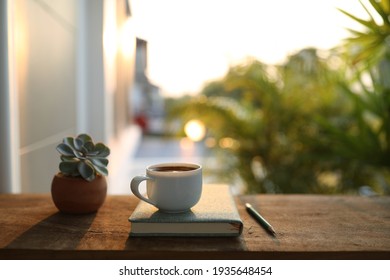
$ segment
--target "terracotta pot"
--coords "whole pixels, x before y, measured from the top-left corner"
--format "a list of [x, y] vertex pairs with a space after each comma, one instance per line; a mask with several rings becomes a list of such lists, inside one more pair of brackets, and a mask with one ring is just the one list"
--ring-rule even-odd
[[63, 176], [60, 172], [53, 177], [51, 188], [52, 199], [57, 208], [62, 212], [72, 214], [84, 214], [96, 212], [103, 204], [107, 193], [107, 183], [104, 176], [97, 176], [95, 180], [89, 182], [81, 178]]

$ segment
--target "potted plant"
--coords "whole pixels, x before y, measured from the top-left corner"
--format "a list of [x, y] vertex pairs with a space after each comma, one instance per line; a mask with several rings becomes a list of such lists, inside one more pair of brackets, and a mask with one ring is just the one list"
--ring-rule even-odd
[[107, 182], [105, 178], [108, 174], [107, 166], [108, 162], [107, 156], [110, 154], [109, 148], [102, 143], [94, 143], [91, 137], [86, 134], [79, 134], [76, 138], [70, 137], [66, 137], [56, 148], [60, 154], [61, 161], [59, 165], [60, 172], [55, 175], [52, 181], [51, 190], [52, 198], [55, 205], [61, 212], [73, 214], [83, 214], [96, 212], [102, 205], [106, 197], [107, 189]]

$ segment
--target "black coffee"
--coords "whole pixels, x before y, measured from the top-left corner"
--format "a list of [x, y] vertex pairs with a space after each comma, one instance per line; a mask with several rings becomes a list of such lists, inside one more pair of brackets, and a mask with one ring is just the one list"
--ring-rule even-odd
[[161, 172], [180, 172], [196, 170], [197, 168], [198, 167], [182, 166], [161, 166], [159, 167], [155, 167], [150, 170]]

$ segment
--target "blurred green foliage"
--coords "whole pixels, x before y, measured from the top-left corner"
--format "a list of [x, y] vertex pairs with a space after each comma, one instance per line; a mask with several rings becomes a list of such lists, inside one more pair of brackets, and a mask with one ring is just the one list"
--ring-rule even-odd
[[[365, 26], [365, 31], [351, 31], [352, 36], [335, 50], [321, 51], [314, 49], [304, 49], [293, 55], [282, 65], [266, 65], [254, 59], [242, 65], [232, 66], [223, 79], [209, 83], [197, 97], [176, 100], [170, 109], [170, 116], [173, 120], [178, 118], [184, 123], [191, 119], [198, 119], [204, 122], [208, 130], [208, 136], [216, 144], [214, 149], [222, 151], [220, 161], [226, 175], [238, 174], [243, 181], [248, 193], [260, 192], [269, 193], [336, 193], [357, 192], [361, 186], [368, 186], [377, 193], [384, 194], [390, 193], [389, 184], [390, 170], [390, 1], [369, 1], [369, 8], [364, 6], [368, 13], [370, 20], [359, 19], [345, 11], [341, 12]], [[376, 11], [380, 20], [374, 18], [371, 11]]]

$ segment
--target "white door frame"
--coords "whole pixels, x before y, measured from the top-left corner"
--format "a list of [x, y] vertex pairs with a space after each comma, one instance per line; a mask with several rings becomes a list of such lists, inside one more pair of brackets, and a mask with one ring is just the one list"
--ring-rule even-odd
[[0, 193], [18, 193], [21, 191], [20, 174], [19, 144], [19, 128], [18, 105], [18, 95], [16, 79], [16, 70], [14, 41], [13, 10], [14, 4], [12, 0], [0, 1], [0, 90], [0, 136], [2, 146], [0, 152]]

